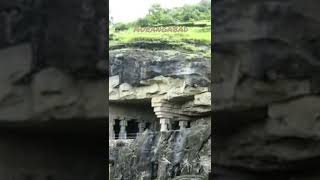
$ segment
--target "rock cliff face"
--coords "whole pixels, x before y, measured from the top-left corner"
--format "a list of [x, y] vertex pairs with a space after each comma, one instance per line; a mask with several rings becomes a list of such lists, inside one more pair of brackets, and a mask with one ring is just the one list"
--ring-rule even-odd
[[[211, 168], [211, 94], [210, 88], [211, 82], [211, 60], [200, 55], [165, 49], [150, 50], [143, 48], [131, 48], [114, 49], [109, 51], [109, 125], [109, 139], [117, 139], [109, 141], [109, 147], [111, 179], [117, 179], [138, 180], [143, 179], [150, 180], [157, 179], [164, 180], [178, 178], [207, 179]], [[138, 134], [133, 140], [129, 135], [135, 128], [131, 121], [137, 122]], [[127, 129], [127, 140], [124, 135], [123, 129]], [[144, 126], [146, 122], [150, 126]], [[119, 130], [119, 123], [122, 128]], [[140, 110], [135, 110], [138, 106]]]
[[[28, 1], [13, 0], [13, 1], [0, 1], [0, 88], [0, 128], [1, 133], [0, 146], [0, 179], [103, 179], [106, 175], [105, 169], [102, 165], [104, 150], [99, 144], [105, 141], [101, 138], [106, 130], [102, 125], [107, 120], [106, 105], [107, 99], [105, 95], [107, 87], [104, 76], [107, 70], [106, 64], [107, 60], [103, 55], [105, 51], [106, 23], [106, 1], [95, 0], [65, 1]], [[92, 150], [85, 150], [89, 145]]]
[[[62, 1], [24, 1], [24, 3], [17, 1], [11, 1], [13, 3], [3, 4], [1, 14], [3, 21], [0, 21], [8, 30], [8, 34], [7, 38], [12, 37], [12, 39], [1, 38], [0, 58], [2, 58], [0, 83], [2, 88], [0, 94], [0, 119], [2, 122], [11, 121], [36, 121], [54, 119], [68, 119], [84, 117], [89, 118], [101, 118], [106, 117], [105, 102], [106, 98], [103, 99], [95, 97], [105, 91], [107, 87], [102, 74], [106, 74], [107, 67], [102, 64], [107, 64], [107, 60], [98, 49], [100, 41], [106, 42], [97, 35], [105, 35], [106, 32], [97, 34], [96, 31], [105, 31], [100, 25], [105, 19], [102, 7], [107, 2], [92, 0], [84, 0], [82, 1], [70, 1], [66, 2]], [[32, 32], [36, 29], [44, 33], [47, 38], [43, 38], [40, 32]], [[29, 19], [34, 23], [28, 24], [24, 18]], [[67, 25], [65, 26], [57, 25], [54, 23], [62, 23]], [[91, 46], [83, 46], [85, 42], [93, 45]], [[93, 24], [87, 23], [91, 20]], [[58, 26], [60, 29], [53, 29]], [[42, 49], [38, 49], [40, 45]]]
[[[166, 132], [160, 133], [153, 133], [149, 131], [146, 131], [135, 140], [127, 142], [122, 140], [115, 141], [110, 147], [110, 157], [114, 163], [110, 172], [113, 178], [133, 179], [158, 179], [165, 180], [186, 175], [197, 175], [203, 179], [207, 179], [208, 175], [211, 170], [211, 152], [210, 154], [211, 133], [210, 124], [204, 123], [203, 124], [179, 131]], [[207, 122], [211, 122], [207, 118]]]
[[216, 135], [215, 140], [214, 163], [217, 168], [214, 173], [218, 179], [318, 179], [319, 175], [314, 170], [319, 163], [319, 102], [319, 79], [320, 75], [319, 36], [320, 25], [319, 20], [319, 12], [315, 8], [317, 1], [287, 1], [218, 1], [213, 3], [216, 8], [215, 35], [215, 61], [213, 61], [213, 88], [214, 96], [213, 110]]
[[[105, 59], [106, 41], [106, 13], [107, 1], [99, 0], [88, 0], [52, 1], [27, 1], [14, 0], [9, 2], [1, 1], [0, 29], [4, 32], [1, 32], [0, 45], [1, 48], [18, 44], [25, 42], [32, 42], [32, 52], [34, 68], [38, 69], [48, 65], [63, 68], [73, 72], [83, 73], [89, 70], [94, 71], [99, 60]], [[87, 62], [89, 58], [91, 62]]]
[[182, 52], [170, 50], [161, 50], [155, 51], [143, 49], [119, 49], [110, 51], [110, 59], [109, 63], [111, 64], [109, 76], [119, 75], [120, 79], [120, 83], [128, 83], [128, 84], [141, 86], [143, 82], [142, 81], [154, 78], [158, 76], [173, 77], [173, 78], [186, 79], [190, 81], [185, 85], [194, 86], [208, 87], [210, 83], [211, 68], [211, 61], [199, 55], [195, 54], [182, 53]]

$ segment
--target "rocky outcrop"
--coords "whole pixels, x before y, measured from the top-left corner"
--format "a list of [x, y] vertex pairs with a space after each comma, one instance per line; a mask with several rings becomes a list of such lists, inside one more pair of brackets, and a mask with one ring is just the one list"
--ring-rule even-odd
[[0, 118], [1, 122], [31, 121], [37, 121], [54, 119], [58, 119], [91, 118], [107, 118], [105, 107], [104, 109], [106, 99], [100, 97], [96, 98], [95, 96], [104, 94], [107, 85], [102, 78], [90, 80], [77, 78], [77, 76], [55, 67], [50, 67], [44, 68], [35, 73], [32, 72], [32, 61], [30, 44], [23, 44], [0, 50], [0, 56], [8, 61], [3, 61], [1, 83], [3, 87], [0, 93]]
[[106, 15], [105, 9], [107, 1], [91, 0], [84, 0], [80, 1], [56, 1], [52, 2], [36, 1], [12, 1], [8, 3], [2, 2], [0, 13], [0, 25], [6, 31], [0, 34], [5, 36], [0, 41], [1, 76], [0, 83], [2, 88], [0, 92], [0, 122], [40, 121], [53, 119], [96, 118], [106, 118], [105, 102], [106, 98], [95, 96], [103, 95], [107, 86], [102, 75], [107, 72], [107, 61], [104, 55], [106, 48], [106, 34], [104, 26]]
[[[211, 109], [211, 61], [199, 54], [195, 54], [174, 50], [165, 50], [161, 49], [153, 50], [143, 48], [132, 47], [128, 48], [114, 49], [109, 51], [109, 124], [112, 128], [109, 137], [115, 137], [116, 131], [120, 131], [118, 139], [109, 141], [109, 154], [112, 161], [110, 168], [111, 178], [119, 178], [131, 180], [150, 179], [166, 180], [171, 179], [207, 179], [211, 168], [211, 121], [210, 117]], [[132, 130], [129, 124], [133, 119], [139, 121], [139, 136], [134, 140], [123, 140], [125, 129]], [[145, 122], [152, 124], [147, 128], [141, 128]], [[120, 128], [115, 125], [118, 119]]]
[[105, 80], [107, 59], [104, 54], [106, 50], [106, 11], [107, 1], [101, 0], [40, 1], [36, 0], [28, 1], [13, 0], [0, 2], [0, 129], [1, 134], [0, 143], [0, 179], [104, 179], [107, 173], [102, 158], [105, 152], [99, 143], [106, 143], [104, 137], [106, 129], [103, 125], [108, 117], [106, 104], [107, 100], [106, 92], [107, 86]]
[[213, 109], [216, 134], [215, 164], [218, 168], [215, 173], [219, 179], [262, 179], [266, 178], [295, 179], [311, 179], [318, 176], [307, 172], [312, 170], [312, 165], [317, 165], [319, 161], [318, 149], [319, 145], [318, 123], [319, 105], [319, 85], [320, 61], [318, 51], [320, 25], [317, 16], [318, 12], [314, 8], [313, 1], [292, 1], [239, 1], [215, 2], [216, 13], [215, 39], [216, 43], [213, 76]]
[[0, 43], [0, 48], [17, 45], [26, 42], [32, 43], [32, 62], [34, 70], [47, 66], [53, 66], [65, 69], [74, 73], [94, 73], [98, 62], [103, 61], [105, 62], [106, 40], [107, 35], [105, 30], [106, 16], [107, 1], [99, 0], [71, 0], [67, 2], [61, 1], [22, 1], [15, 0], [8, 2], [1, 2], [0, 15], [1, 38]]
[[109, 58], [109, 76], [118, 75], [120, 83], [127, 83], [133, 85], [142, 85], [144, 80], [148, 80], [161, 75], [166, 77], [170, 77], [184, 79], [188, 80], [186, 85], [199, 87], [208, 87], [210, 83], [211, 71], [211, 61], [208, 59], [200, 55], [183, 53], [178, 51], [170, 50], [161, 50], [155, 51], [143, 49], [118, 49], [110, 51]]
[[182, 177], [186, 175], [194, 175], [194, 178], [204, 179], [208, 179], [208, 174], [211, 169], [211, 150], [210, 144], [211, 140], [211, 135], [210, 122], [208, 119], [206, 123], [178, 132], [172, 132], [154, 133], [146, 131], [134, 141], [126, 144], [126, 143], [120, 140], [109, 147], [111, 153], [110, 155], [114, 162], [111, 168], [112, 177], [116, 178], [120, 178], [133, 180], [137, 179], [154, 179], [156, 178], [165, 180], [177, 177]]

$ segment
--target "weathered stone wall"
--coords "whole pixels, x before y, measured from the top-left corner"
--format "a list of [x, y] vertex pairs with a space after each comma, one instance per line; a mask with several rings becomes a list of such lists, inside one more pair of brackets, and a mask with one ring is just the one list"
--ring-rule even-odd
[[13, 0], [0, 2], [0, 129], [1, 133], [0, 142], [0, 179], [98, 179], [105, 179], [107, 167], [103, 161], [105, 153], [104, 147], [99, 145], [106, 142], [102, 138], [107, 130], [106, 125], [108, 115], [107, 110], [107, 98], [106, 94], [107, 84], [104, 76], [107, 71], [107, 62], [104, 52], [106, 52], [106, 8], [107, 1], [102, 0], [34, 1], [27, 1]]
[[211, 95], [210, 91], [211, 65], [210, 60], [201, 56], [202, 55], [184, 53], [172, 50], [161, 50], [155, 51], [143, 49], [121, 49], [111, 50], [109, 54], [109, 97], [110, 103], [125, 102], [145, 102], [153, 107], [155, 112], [165, 112], [173, 117], [177, 116], [188, 120], [192, 117], [208, 116], [211, 110]]
[[[22, 1], [13, 1], [7, 4], [3, 4], [2, 15], [4, 19], [0, 20], [14, 40], [13, 41], [2, 39], [0, 52], [1, 66], [1, 76], [0, 83], [2, 88], [0, 94], [0, 123], [6, 121], [36, 121], [53, 119], [94, 118], [106, 118], [106, 109], [105, 104], [108, 97], [101, 97], [107, 88], [107, 86], [104, 76], [108, 68], [102, 65], [107, 64], [106, 57], [103, 56], [106, 50], [105, 41], [106, 34], [105, 27], [101, 23], [105, 23], [106, 17], [105, 6], [107, 2], [99, 0], [83, 0], [81, 1]], [[9, 13], [11, 12], [15, 14], [11, 16]], [[10, 21], [5, 19], [10, 17]]]
[[215, 59], [213, 63], [213, 109], [216, 134], [215, 138], [214, 163], [219, 168], [214, 171], [218, 179], [312, 179], [318, 177], [311, 172], [319, 163], [319, 89], [320, 62], [319, 49], [319, 12], [315, 8], [317, 1], [276, 1], [220, 1], [214, 2], [215, 12]]
[[49, 65], [63, 68], [76, 73], [94, 72], [98, 62], [105, 59], [106, 45], [106, 26], [107, 22], [106, 17], [107, 1], [101, 0], [95, 0], [43, 1], [26, 1], [14, 0], [12, 1], [1, 1], [0, 18], [1, 33], [0, 48], [18, 44], [25, 42], [32, 42], [33, 60], [36, 69]]
[[211, 125], [209, 119], [207, 121], [189, 128], [180, 131], [160, 132], [162, 133], [156, 132], [146, 131], [135, 140], [129, 143], [125, 143], [119, 140], [111, 145], [109, 145], [110, 157], [113, 161], [110, 172], [112, 177], [116, 179], [121, 178], [127, 180], [150, 179], [156, 179], [165, 180], [186, 175], [197, 175], [203, 179], [207, 179], [208, 175], [211, 170]]

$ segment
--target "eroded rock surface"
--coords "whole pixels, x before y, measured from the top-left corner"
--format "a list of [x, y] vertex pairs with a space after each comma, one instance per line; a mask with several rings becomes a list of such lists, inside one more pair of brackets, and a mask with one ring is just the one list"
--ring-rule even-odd
[[[161, 180], [176, 179], [207, 179], [211, 168], [211, 121], [210, 117], [211, 109], [211, 60], [206, 58], [201, 55], [173, 50], [155, 50], [134, 47], [130, 48], [114, 49], [109, 51], [109, 123], [111, 134], [109, 134], [110, 139], [117, 138], [109, 142], [109, 150], [112, 161], [110, 165], [111, 177], [115, 179], [120, 178], [131, 180], [138, 180], [143, 179], [148, 180], [157, 179]], [[134, 140], [122, 140], [125, 136], [124, 129], [128, 130], [128, 137], [134, 129], [134, 125], [129, 122], [139, 122], [139, 136]], [[150, 124], [147, 128], [146, 123]]]
[[105, 140], [101, 138], [106, 130], [101, 124], [105, 124], [108, 116], [106, 104], [107, 100], [106, 91], [107, 87], [105, 76], [108, 68], [102, 64], [107, 64], [106, 49], [106, 16], [107, 1], [102, 0], [38, 1], [28, 1], [13, 0], [0, 2], [0, 130], [1, 134], [0, 143], [0, 179], [105, 179], [106, 171], [102, 155], [106, 152], [98, 144]]
[[168, 179], [185, 175], [198, 175], [198, 177], [206, 177], [202, 179], [208, 179], [208, 174], [211, 168], [211, 145], [210, 147], [211, 136], [210, 121], [205, 121], [210, 124], [201, 124], [182, 131], [157, 133], [153, 133], [150, 131], [146, 131], [136, 139], [128, 143], [119, 140], [114, 144], [110, 146], [110, 156], [114, 159], [114, 164], [111, 169], [112, 177], [116, 178], [120, 178], [133, 180], [142, 178], [147, 179], [154, 179], [156, 178], [166, 180]]
[[311, 179], [318, 176], [312, 173], [319, 163], [319, 127], [318, 123], [319, 115], [319, 90], [320, 58], [318, 53], [319, 49], [319, 35], [320, 25], [318, 21], [318, 13], [313, 7], [319, 2], [313, 1], [274, 1], [215, 1], [216, 13], [215, 39], [216, 43], [213, 76], [213, 105], [214, 121], [217, 125], [215, 129], [217, 133], [214, 165], [218, 167], [215, 173], [218, 179]]
[[208, 59], [200, 55], [183, 53], [178, 51], [170, 50], [159, 50], [155, 51], [143, 49], [118, 49], [110, 51], [109, 58], [109, 76], [119, 75], [120, 83], [127, 83], [133, 85], [140, 85], [144, 83], [140, 81], [148, 80], [158, 76], [172, 77], [184, 79], [188, 80], [187, 85], [194, 86], [208, 87], [210, 83], [211, 75], [211, 61]]

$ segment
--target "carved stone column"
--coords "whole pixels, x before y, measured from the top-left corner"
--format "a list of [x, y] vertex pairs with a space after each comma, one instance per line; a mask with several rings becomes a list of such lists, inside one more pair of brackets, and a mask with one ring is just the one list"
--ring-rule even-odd
[[168, 126], [168, 130], [173, 130], [173, 122], [171, 121], [169, 121]]
[[161, 119], [160, 120], [160, 126], [161, 124], [160, 129], [161, 132], [165, 132], [169, 130], [168, 127], [168, 126], [170, 122], [170, 120], [168, 119], [163, 118]]
[[179, 121], [180, 130], [185, 129], [186, 129], [187, 125], [188, 125], [188, 121]]
[[155, 114], [160, 120], [160, 131], [165, 131], [172, 130], [172, 126], [171, 121], [172, 120], [182, 119], [186, 121], [190, 120], [190, 118], [182, 113], [180, 109], [176, 107], [174, 103], [171, 103], [165, 100], [166, 99], [156, 98], [152, 98], [151, 103], [152, 101], [152, 106], [154, 109]]
[[144, 122], [139, 122], [138, 126], [139, 128], [139, 134], [143, 133], [146, 127], [146, 123]]
[[127, 139], [127, 132], [126, 131], [127, 121], [123, 119], [123, 120], [120, 121], [120, 128], [119, 139]]
[[114, 140], [115, 138], [114, 126], [115, 122], [114, 118], [111, 116], [109, 116], [109, 140]]
[[111, 164], [109, 162], [109, 179], [111, 179]]

